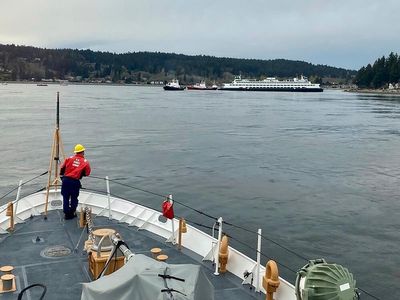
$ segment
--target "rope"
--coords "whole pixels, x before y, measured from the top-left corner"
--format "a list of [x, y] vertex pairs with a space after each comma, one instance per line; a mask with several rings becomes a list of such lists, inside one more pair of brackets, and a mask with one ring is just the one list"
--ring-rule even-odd
[[[112, 252], [108, 258], [102, 270], [98, 275], [96, 279], [96, 280], [103, 276], [103, 275], [106, 271], [109, 265], [112, 260], [112, 258], [117, 251], [118, 250], [118, 246], [115, 245], [112, 251]], [[116, 264], [116, 260], [114, 263]]]
[[18, 296], [18, 300], [21, 300], [23, 295], [25, 291], [31, 288], [38, 286], [38, 287], [42, 287], [43, 289], [42, 293], [39, 299], [40, 300], [42, 300], [44, 297], [47, 291], [47, 287], [45, 285], [38, 283], [34, 284], [28, 286], [22, 290], [21, 291]]

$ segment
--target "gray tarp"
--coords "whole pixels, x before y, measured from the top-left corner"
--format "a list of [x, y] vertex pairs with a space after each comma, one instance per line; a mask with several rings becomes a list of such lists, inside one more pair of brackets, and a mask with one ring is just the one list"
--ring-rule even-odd
[[[165, 300], [169, 299], [180, 300], [214, 300], [214, 287], [198, 265], [187, 264], [177, 265], [160, 262], [146, 256], [138, 254], [131, 258], [126, 265], [112, 274], [103, 277], [90, 283], [83, 283], [81, 300], [108, 300], [112, 299], [125, 300]], [[165, 274], [186, 280], [184, 282], [174, 279], [164, 279], [157, 274]], [[169, 293], [160, 291], [168, 287], [182, 293], [172, 291]]]

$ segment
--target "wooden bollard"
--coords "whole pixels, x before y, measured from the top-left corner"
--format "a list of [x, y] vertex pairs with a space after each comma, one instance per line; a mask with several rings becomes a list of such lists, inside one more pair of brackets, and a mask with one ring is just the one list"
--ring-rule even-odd
[[13, 290], [13, 285], [15, 276], [12, 274], [4, 274], [6, 275], [2, 275], [1, 278], [3, 289], [4, 292]]
[[84, 209], [83, 211], [83, 207], [81, 207], [81, 210], [79, 216], [79, 227], [82, 228], [86, 226], [86, 215]]
[[12, 266], [7, 265], [5, 266], [0, 267], [0, 271], [4, 273], [5, 274], [12, 274], [12, 272], [14, 269], [14, 267]]
[[221, 239], [221, 243], [219, 251], [219, 271], [220, 273], [224, 273], [228, 270], [226, 268], [228, 260], [229, 253], [228, 246], [228, 238], [225, 234]]
[[168, 256], [164, 254], [160, 254], [162, 255], [158, 255], [156, 259], [159, 261], [165, 262], [168, 258]]
[[159, 254], [160, 255], [162, 250], [160, 249], [162, 248], [153, 248], [150, 250], [152, 254], [152, 256], [155, 260]]
[[181, 250], [182, 246], [182, 233], [186, 233], [187, 232], [187, 228], [185, 220], [182, 218], [180, 218], [179, 223], [178, 240], [178, 249]]
[[14, 217], [13, 202], [9, 202], [7, 207], [6, 216], [8, 216], [10, 217], [10, 221], [8, 230], [11, 231], [15, 230], [14, 229]]

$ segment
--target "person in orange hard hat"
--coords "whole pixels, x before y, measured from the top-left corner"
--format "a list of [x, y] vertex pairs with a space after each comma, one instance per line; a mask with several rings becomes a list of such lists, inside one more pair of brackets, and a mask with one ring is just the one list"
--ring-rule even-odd
[[85, 149], [83, 145], [77, 144], [74, 149], [74, 155], [66, 159], [63, 163], [60, 169], [60, 174], [62, 177], [62, 182], [61, 193], [63, 197], [63, 210], [65, 215], [65, 219], [71, 219], [76, 217], [76, 210], [78, 203], [78, 199], [79, 193], [81, 186], [80, 179], [84, 176], [90, 176], [91, 168], [88, 160], [84, 157]]

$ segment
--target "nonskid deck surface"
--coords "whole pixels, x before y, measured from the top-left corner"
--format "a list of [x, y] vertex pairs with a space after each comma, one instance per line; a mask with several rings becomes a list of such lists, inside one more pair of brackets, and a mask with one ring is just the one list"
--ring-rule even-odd
[[[83, 242], [88, 238], [85, 230], [77, 251], [74, 251], [82, 232], [77, 223], [77, 219], [69, 220], [64, 220], [62, 212], [58, 211], [50, 211], [46, 220], [41, 216], [36, 216], [17, 226], [13, 234], [0, 236], [0, 266], [11, 265], [15, 268], [13, 273], [16, 277], [17, 287], [17, 292], [0, 294], [0, 300], [16, 299], [19, 292], [28, 285], [39, 283], [46, 285], [47, 289], [45, 299], [81, 299], [81, 282], [89, 282], [93, 279], [89, 276], [87, 255], [83, 250]], [[202, 262], [201, 257], [190, 251], [179, 251], [171, 243], [166, 243], [157, 236], [149, 232], [109, 220], [103, 217], [99, 217], [94, 220], [94, 228], [111, 228], [116, 230], [122, 237], [133, 252], [151, 256], [150, 248], [159, 247], [169, 257], [167, 262], [173, 264], [196, 264], [201, 265], [205, 273], [215, 288], [215, 300], [229, 299], [238, 300], [265, 299], [265, 295], [256, 292], [247, 285], [243, 286], [238, 278], [228, 273], [217, 276], [213, 275], [214, 268], [210, 262]], [[43, 254], [44, 250], [55, 246], [63, 246], [71, 250], [71, 253], [64, 256], [49, 257]], [[24, 299], [39, 299], [42, 291], [40, 287], [29, 289], [29, 293], [24, 295]]]

